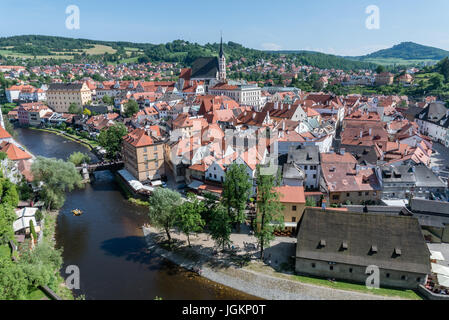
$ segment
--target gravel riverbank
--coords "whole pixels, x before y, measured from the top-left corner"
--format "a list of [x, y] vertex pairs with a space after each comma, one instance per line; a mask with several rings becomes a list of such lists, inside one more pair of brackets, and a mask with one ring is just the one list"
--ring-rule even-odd
[[203, 257], [198, 255], [194, 260], [178, 253], [166, 250], [159, 245], [160, 238], [158, 231], [151, 228], [143, 227], [143, 232], [147, 243], [151, 251], [177, 264], [182, 267], [192, 271], [201, 270], [201, 276], [215, 282], [232, 288], [263, 299], [272, 300], [394, 300], [399, 298], [374, 295], [352, 291], [341, 290], [303, 283], [269, 275], [244, 268], [238, 268], [231, 266], [214, 266]]

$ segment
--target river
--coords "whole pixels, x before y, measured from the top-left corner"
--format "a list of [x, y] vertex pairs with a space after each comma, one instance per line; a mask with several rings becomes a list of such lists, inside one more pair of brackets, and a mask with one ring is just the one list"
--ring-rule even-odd
[[[212, 282], [185, 270], [149, 252], [140, 227], [147, 222], [147, 209], [133, 205], [124, 198], [115, 182], [113, 173], [107, 171], [95, 173], [95, 179], [83, 189], [74, 191], [67, 194], [65, 205], [61, 210], [57, 220], [56, 237], [57, 246], [63, 248], [64, 265], [61, 272], [66, 278], [65, 269], [68, 265], [77, 265], [80, 271], [80, 289], [74, 291], [75, 296], [83, 295], [88, 299], [153, 299], [160, 297], [165, 300], [178, 299], [182, 300], [223, 299], [255, 299], [253, 297], [227, 287]], [[26, 129], [17, 129], [18, 139], [33, 155], [66, 159], [72, 152], [79, 151], [87, 153], [95, 160], [94, 155], [81, 145], [50, 133]], [[85, 214], [76, 218], [69, 212], [75, 208], [80, 208]]]

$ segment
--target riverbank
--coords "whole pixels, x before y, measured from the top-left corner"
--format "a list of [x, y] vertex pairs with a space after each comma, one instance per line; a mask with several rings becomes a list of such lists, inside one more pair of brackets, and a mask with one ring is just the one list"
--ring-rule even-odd
[[208, 243], [208, 238], [194, 239], [191, 249], [187, 247], [182, 235], [178, 233], [173, 233], [174, 244], [169, 251], [165, 244], [165, 238], [163, 233], [151, 227], [143, 227], [144, 236], [150, 251], [159, 255], [188, 270], [200, 272], [200, 275], [210, 280], [237, 290], [263, 299], [274, 300], [395, 300], [404, 299], [408, 300], [421, 299], [412, 291], [407, 291], [383, 289], [379, 289], [376, 294], [364, 292], [369, 290], [363, 285], [352, 285], [344, 286], [339, 283], [330, 283], [326, 285], [327, 280], [310, 278], [297, 276], [292, 273], [279, 272], [259, 261], [250, 261], [243, 256], [220, 254], [213, 254], [214, 249], [198, 243]]
[[43, 128], [30, 127], [27, 129], [45, 132], [55, 134], [64, 138], [78, 143], [84, 146], [90, 150], [88, 151], [95, 151], [95, 148], [99, 146], [95, 141], [90, 140], [70, 134], [61, 130], [54, 129], [48, 128], [43, 129]]

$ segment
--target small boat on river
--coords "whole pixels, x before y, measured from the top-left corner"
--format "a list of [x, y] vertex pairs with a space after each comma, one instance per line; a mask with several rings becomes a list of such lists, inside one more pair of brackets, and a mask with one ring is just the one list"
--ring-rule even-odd
[[72, 214], [75, 216], [79, 216], [83, 214], [83, 212], [79, 209], [74, 209], [73, 211], [72, 209]]

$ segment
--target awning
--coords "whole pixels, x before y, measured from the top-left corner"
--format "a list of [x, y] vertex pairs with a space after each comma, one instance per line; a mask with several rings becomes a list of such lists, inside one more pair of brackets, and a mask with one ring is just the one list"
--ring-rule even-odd
[[447, 276], [442, 275], [438, 274], [437, 273], [438, 284], [441, 286], [448, 287], [449, 289], [449, 277]]
[[444, 261], [445, 259], [441, 252], [435, 251], [430, 250], [431, 255], [430, 258], [431, 260], [435, 260]]
[[449, 277], [449, 267], [446, 267], [438, 264], [432, 263], [431, 262], [431, 266], [432, 272], [437, 274], [438, 275], [443, 275]]
[[193, 180], [188, 186], [188, 188], [196, 190], [198, 190], [198, 189], [202, 184], [203, 186], [203, 182], [197, 180]]

